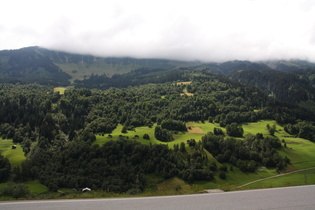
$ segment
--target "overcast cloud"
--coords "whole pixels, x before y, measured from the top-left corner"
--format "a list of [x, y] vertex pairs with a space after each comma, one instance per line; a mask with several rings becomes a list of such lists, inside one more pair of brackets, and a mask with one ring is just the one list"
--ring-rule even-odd
[[168, 58], [186, 60], [221, 61], [238, 59], [242, 60], [287, 59], [307, 59], [315, 62], [315, 1], [311, 0], [168, 0], [90, 0], [86, 1], [62, 0], [47, 1], [39, 0], [12, 0], [2, 2], [0, 17], [0, 49], [14, 49], [35, 45], [53, 49], [62, 50], [79, 53], [86, 53], [103, 56], [128, 56], [142, 58]]

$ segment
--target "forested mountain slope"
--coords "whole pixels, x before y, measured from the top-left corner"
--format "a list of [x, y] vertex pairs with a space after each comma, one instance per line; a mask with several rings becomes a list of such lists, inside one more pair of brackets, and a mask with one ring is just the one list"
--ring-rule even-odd
[[56, 65], [69, 74], [73, 77], [72, 81], [75, 80], [81, 80], [85, 78], [89, 78], [92, 74], [105, 75], [111, 77], [112, 75], [121, 74], [127, 73], [137, 69], [143, 69], [152, 70], [152, 69], [164, 71], [165, 70], [172, 70], [182, 68], [187, 68], [195, 66], [201, 64], [198, 61], [192, 62], [179, 61], [163, 59], [139, 59], [127, 57], [102, 57], [98, 56], [77, 54], [57, 51], [40, 48], [37, 49], [46, 56]]
[[[256, 62], [235, 60], [221, 63], [215, 62], [187, 61], [179, 61], [163, 59], [141, 59], [125, 57], [104, 57], [89, 55], [85, 55], [46, 49], [39, 47], [28, 47], [16, 50], [8, 50], [0, 51], [0, 82], [9, 81], [17, 81], [29, 83], [36, 82], [43, 84], [61, 85], [65, 85], [70, 81], [87, 79], [91, 76], [96, 76], [111, 77], [114, 75], [119, 75], [136, 71], [138, 75], [140, 73], [165, 71], [184, 70], [205, 69], [210, 73], [227, 75], [233, 71], [244, 70], [266, 70], [271, 69], [295, 73], [302, 76], [306, 70], [314, 69], [315, 64], [305, 61], [294, 60], [286, 61], [264, 61]], [[307, 72], [309, 80], [313, 80], [314, 74]]]
[[[241, 123], [255, 122], [259, 120], [271, 119], [283, 124], [288, 124], [287, 130], [312, 139], [314, 127], [311, 123], [295, 123], [304, 120], [312, 121], [314, 114], [295, 106], [279, 102], [269, 97], [257, 88], [250, 87], [230, 80], [226, 76], [214, 75], [202, 71], [186, 72], [185, 76], [189, 83], [166, 82], [159, 84], [148, 84], [125, 88], [108, 88], [103, 91], [96, 89], [75, 89], [66, 91], [64, 95], [49, 91], [49, 87], [37, 85], [0, 85], [0, 131], [2, 138], [12, 139], [16, 144], [20, 143], [27, 158], [20, 169], [13, 170], [7, 177], [12, 177], [16, 180], [38, 179], [53, 192], [61, 187], [76, 188], [86, 185], [109, 192], [129, 192], [138, 193], [143, 191], [147, 185], [145, 177], [149, 173], [166, 179], [177, 176], [190, 183], [197, 181], [211, 181], [217, 173], [216, 163], [230, 164], [244, 172], [253, 172], [259, 167], [272, 167], [282, 171], [290, 161], [286, 158], [280, 156], [276, 150], [282, 148], [281, 140], [274, 136], [252, 135], [244, 137]], [[187, 133], [186, 123], [191, 121], [214, 122], [226, 129], [226, 134], [219, 127], [212, 133], [205, 134], [201, 139], [189, 139], [174, 145], [174, 149], [158, 143], [172, 142], [175, 135]], [[154, 135], [128, 139], [121, 134], [118, 141], [109, 141], [101, 146], [93, 145], [97, 135], [110, 139], [110, 134], [119, 124], [123, 126], [122, 133], [130, 132], [144, 126], [154, 130]], [[146, 145], [134, 141], [138, 138], [148, 141]], [[190, 97], [182, 93], [184, 89], [191, 93]], [[244, 138], [241, 142], [233, 137]], [[223, 171], [220, 176], [227, 178]], [[214, 158], [208, 157], [209, 152]]]
[[275, 60], [271, 61], [265, 61], [264, 63], [270, 68], [274, 70], [284, 71], [289, 72], [303, 70], [309, 69], [313, 69], [315, 68], [315, 64], [311, 62], [304, 60]]
[[312, 102], [315, 98], [315, 89], [310, 83], [308, 79], [299, 77], [293, 74], [288, 73], [279, 71], [271, 70], [239, 70], [233, 72], [229, 75], [232, 79], [248, 85], [255, 86], [261, 89], [267, 93], [271, 96], [279, 100], [284, 101], [291, 103], [298, 103], [298, 102], [311, 100]]
[[64, 72], [49, 59], [39, 51], [35, 48], [24, 48], [17, 50], [10, 50], [0, 51], [0, 82], [11, 82], [32, 83], [36, 82], [41, 84], [54, 85], [56, 86], [61, 85], [68, 85], [69, 83], [70, 76]]

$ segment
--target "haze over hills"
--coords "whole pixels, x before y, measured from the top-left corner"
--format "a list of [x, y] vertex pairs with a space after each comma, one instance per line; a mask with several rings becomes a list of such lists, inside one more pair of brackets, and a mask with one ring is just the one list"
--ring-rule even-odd
[[[6, 50], [0, 51], [1, 63], [0, 68], [1, 72], [23, 71], [33, 65], [33, 69], [24, 72], [24, 77], [28, 77], [28, 74], [38, 75], [34, 68], [41, 66], [43, 71], [49, 71], [54, 72], [62, 71], [72, 76], [72, 80], [77, 79], [82, 79], [88, 77], [92, 74], [105, 74], [109, 75], [126, 73], [138, 69], [145, 68], [166, 70], [181, 69], [190, 69], [204, 67], [208, 67], [213, 73], [222, 74], [228, 74], [233, 71], [238, 70], [249, 70], [253, 69], [258, 70], [271, 69], [283, 71], [288, 71], [315, 68], [315, 64], [307, 61], [299, 60], [286, 60], [264, 61], [259, 62], [243, 61], [238, 60], [219, 63], [214, 62], [188, 61], [184, 61], [150, 58], [152, 59], [137, 59], [129, 57], [101, 57], [90, 55], [77, 54], [59, 51], [51, 50], [39, 47], [28, 47], [15, 50]], [[19, 79], [19, 75], [9, 74], [8, 77]], [[9, 63], [6, 59], [10, 59]]]
[[36, 82], [44, 84], [55, 85], [67, 85], [70, 83], [68, 81], [71, 77], [52, 62], [48, 57], [43, 54], [38, 50], [40, 48], [24, 48], [17, 50], [8, 50], [0, 51], [0, 82], [22, 82], [29, 83]]
[[307, 61], [299, 60], [279, 60], [255, 62], [235, 60], [221, 63], [194, 61], [181, 61], [162, 59], [138, 59], [127, 57], [99, 57], [91, 55], [84, 55], [58, 51], [37, 47], [28, 47], [20, 49], [0, 51], [0, 82], [13, 82], [49, 84], [55, 86], [65, 86], [75, 82], [80, 87], [107, 88], [111, 86], [116, 87], [122, 87], [132, 85], [152, 83], [168, 81], [168, 78], [176, 79], [180, 72], [202, 69], [209, 73], [225, 75], [232, 79], [245, 84], [256, 86], [277, 99], [292, 102], [313, 101], [315, 97], [314, 84], [315, 86], [315, 64]]

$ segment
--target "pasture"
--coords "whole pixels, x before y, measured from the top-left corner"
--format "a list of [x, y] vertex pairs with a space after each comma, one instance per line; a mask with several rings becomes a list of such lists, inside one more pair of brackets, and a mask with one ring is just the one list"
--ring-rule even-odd
[[315, 169], [311, 170], [309, 170], [300, 172], [272, 178], [254, 183], [246, 186], [241, 189], [258, 189], [267, 188], [280, 187], [293, 186], [304, 185], [315, 184]]
[[64, 94], [66, 90], [73, 89], [73, 86], [68, 86], [66, 87], [56, 87], [54, 88], [54, 92], [59, 92], [59, 94], [63, 95]]
[[[143, 195], [150, 195], [183, 194], [197, 192], [201, 192], [206, 189], [210, 189], [239, 190], [238, 186], [260, 179], [277, 175], [276, 169], [269, 169], [264, 167], [260, 168], [254, 173], [247, 173], [241, 172], [238, 168], [234, 167], [230, 171], [230, 164], [222, 164], [228, 166], [227, 179], [223, 180], [219, 178], [219, 172], [214, 172], [215, 179], [210, 182], [195, 182], [191, 185], [189, 185], [179, 178], [173, 178], [164, 182], [162, 178], [155, 175], [147, 175], [147, 179], [149, 184]], [[265, 137], [270, 135], [266, 127], [267, 124], [271, 125], [276, 124], [276, 129], [275, 135], [282, 141], [282, 145], [286, 144], [286, 148], [282, 147], [279, 152], [282, 157], [286, 156], [291, 159], [292, 165], [287, 168], [287, 172], [306, 168], [315, 167], [315, 143], [299, 138], [295, 138], [286, 133], [282, 126], [271, 120], [264, 120], [252, 123], [246, 123], [242, 125], [244, 130], [244, 136], [249, 135], [254, 135], [261, 132]], [[186, 125], [188, 129], [187, 132], [173, 132], [174, 141], [170, 142], [162, 142], [154, 138], [154, 131], [156, 124], [151, 127], [144, 126], [135, 128], [134, 130], [128, 130], [127, 133], [121, 133], [123, 127], [120, 123], [111, 134], [97, 135], [94, 144], [102, 145], [106, 142], [113, 140], [125, 139], [139, 142], [143, 144], [166, 144], [169, 148], [173, 149], [175, 144], [185, 143], [190, 139], [194, 139], [198, 142], [207, 132], [213, 132], [213, 128], [221, 128], [226, 134], [226, 130], [215, 123], [188, 122]], [[315, 184], [315, 170], [308, 170], [310, 171], [296, 173], [270, 179], [252, 184], [240, 189], [250, 189], [275, 187], [310, 184]], [[13, 141], [0, 139], [0, 154], [8, 158], [13, 167], [20, 166], [25, 157], [20, 144], [16, 149], [12, 149]], [[39, 194], [48, 190], [36, 180], [23, 183], [35, 194]], [[206, 151], [205, 152], [209, 160], [215, 160], [211, 154]], [[149, 140], [143, 138], [143, 134], [148, 134], [150, 138]], [[192, 152], [186, 143], [188, 153]], [[92, 196], [101, 196], [99, 195], [89, 195]], [[218, 167], [222, 165], [217, 163]]]
[[7, 158], [8, 158], [12, 168], [15, 167], [19, 166], [20, 167], [22, 163], [25, 159], [24, 153], [21, 146], [22, 145], [16, 144], [16, 149], [12, 149], [12, 146], [15, 145], [12, 141], [13, 140], [5, 140], [0, 138], [0, 154]]
[[63, 95], [66, 89], [65, 87], [55, 87], [54, 90], [54, 92], [59, 92], [59, 94]]
[[[286, 171], [290, 171], [312, 167], [315, 167], [315, 143], [309, 141], [304, 139], [291, 137], [288, 133], [285, 132], [283, 126], [279, 125], [273, 120], [262, 120], [254, 123], [246, 123], [242, 124], [244, 131], [244, 136], [249, 135], [254, 135], [257, 133], [262, 133], [265, 137], [270, 136], [269, 132], [266, 127], [268, 123], [271, 126], [276, 124], [276, 129], [275, 136], [284, 141], [287, 147], [282, 147], [278, 152], [283, 157], [287, 156], [291, 161], [292, 165], [287, 167]], [[189, 122], [185, 125], [189, 128], [187, 132], [175, 132], [173, 135], [174, 141], [165, 143], [157, 140], [154, 137], [154, 129], [156, 125], [153, 125], [152, 128], [146, 127], [138, 127], [133, 131], [129, 131], [125, 134], [121, 133], [122, 125], [119, 125], [112, 133], [112, 138], [108, 138], [108, 134], [101, 136], [97, 136], [97, 140], [93, 143], [101, 145], [107, 141], [119, 139], [119, 135], [122, 135], [131, 140], [135, 140], [144, 144], [167, 144], [169, 148], [173, 149], [175, 144], [185, 143], [190, 139], [194, 139], [198, 142], [207, 132], [213, 132], [214, 127], [221, 128], [226, 133], [225, 128], [219, 126], [219, 124], [215, 123]], [[211, 182], [197, 182], [192, 185], [192, 190], [196, 192], [202, 191], [204, 189], [213, 189], [218, 188], [226, 190], [237, 190], [239, 186], [247, 183], [256, 180], [277, 175], [276, 170], [263, 167], [258, 170], [254, 173], [243, 173], [237, 168], [235, 166], [233, 171], [228, 170], [226, 181], [219, 178], [218, 173], [215, 173], [215, 180]], [[271, 179], [248, 186], [248, 189], [253, 188], [265, 188], [271, 186], [287, 186], [305, 184], [305, 179], [303, 173], [299, 173]], [[308, 172], [307, 184], [311, 184], [315, 183], [314, 173], [315, 170]], [[146, 140], [142, 138], [145, 133], [149, 134], [151, 140]], [[214, 159], [210, 153], [207, 155], [209, 159]], [[134, 138], [136, 134], [140, 138]], [[189, 153], [188, 145], [186, 147]], [[225, 164], [229, 167], [231, 165]]]
[[[197, 141], [201, 140], [201, 137], [205, 135], [208, 132], [213, 132], [214, 127], [219, 127], [219, 124], [192, 122], [186, 123], [187, 127], [192, 127], [186, 132], [176, 132], [173, 134], [174, 140], [170, 142], [162, 142], [158, 140], [154, 137], [154, 130], [157, 124], [154, 124], [151, 128], [146, 126], [137, 127], [133, 130], [128, 130], [127, 133], [122, 133], [121, 131], [123, 127], [120, 123], [111, 134], [96, 135], [96, 141], [92, 144], [97, 144], [101, 145], [108, 141], [113, 140], [125, 139], [134, 140], [144, 144], [168, 144], [169, 148], [173, 148], [174, 144], [179, 144], [182, 142], [186, 142], [190, 139], [194, 139]], [[150, 136], [150, 140], [143, 139], [143, 136], [146, 132]], [[135, 138], [136, 134], [140, 138]], [[224, 131], [226, 130], [223, 128], [221, 129]], [[108, 137], [110, 135], [113, 137]]]
[[[154, 138], [154, 129], [156, 125], [155, 125], [151, 128], [145, 126], [136, 128], [132, 131], [127, 129], [127, 133], [122, 133], [121, 131], [123, 127], [120, 123], [111, 134], [98, 135], [96, 135], [96, 141], [93, 142], [93, 144], [103, 145], [106, 142], [113, 140], [125, 139], [130, 140], [135, 140], [143, 144], [147, 144], [147, 145], [151, 144], [155, 144], [164, 143]], [[143, 139], [143, 135], [146, 133], [150, 136], [150, 140]], [[113, 136], [109, 138], [109, 135]]]
[[184, 82], [177, 82], [176, 85], [187, 85], [192, 83], [192, 81], [188, 81]]
[[38, 194], [43, 193], [48, 191], [48, 189], [37, 180], [33, 180], [25, 182], [23, 184], [28, 187], [31, 193]]

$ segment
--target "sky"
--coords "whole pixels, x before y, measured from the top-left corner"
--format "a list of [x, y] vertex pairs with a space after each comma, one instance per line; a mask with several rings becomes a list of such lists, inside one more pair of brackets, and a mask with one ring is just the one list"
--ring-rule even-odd
[[184, 60], [217, 61], [238, 60], [249, 60], [253, 61], [275, 59], [303, 59], [315, 62], [315, 0], [309, 0], [87, 0], [11, 0], [2, 2], [0, 12], [0, 50], [7, 49], [16, 49], [31, 46], [39, 46], [56, 50], [100, 56], [111, 56], [145, 58], [162, 58]]

